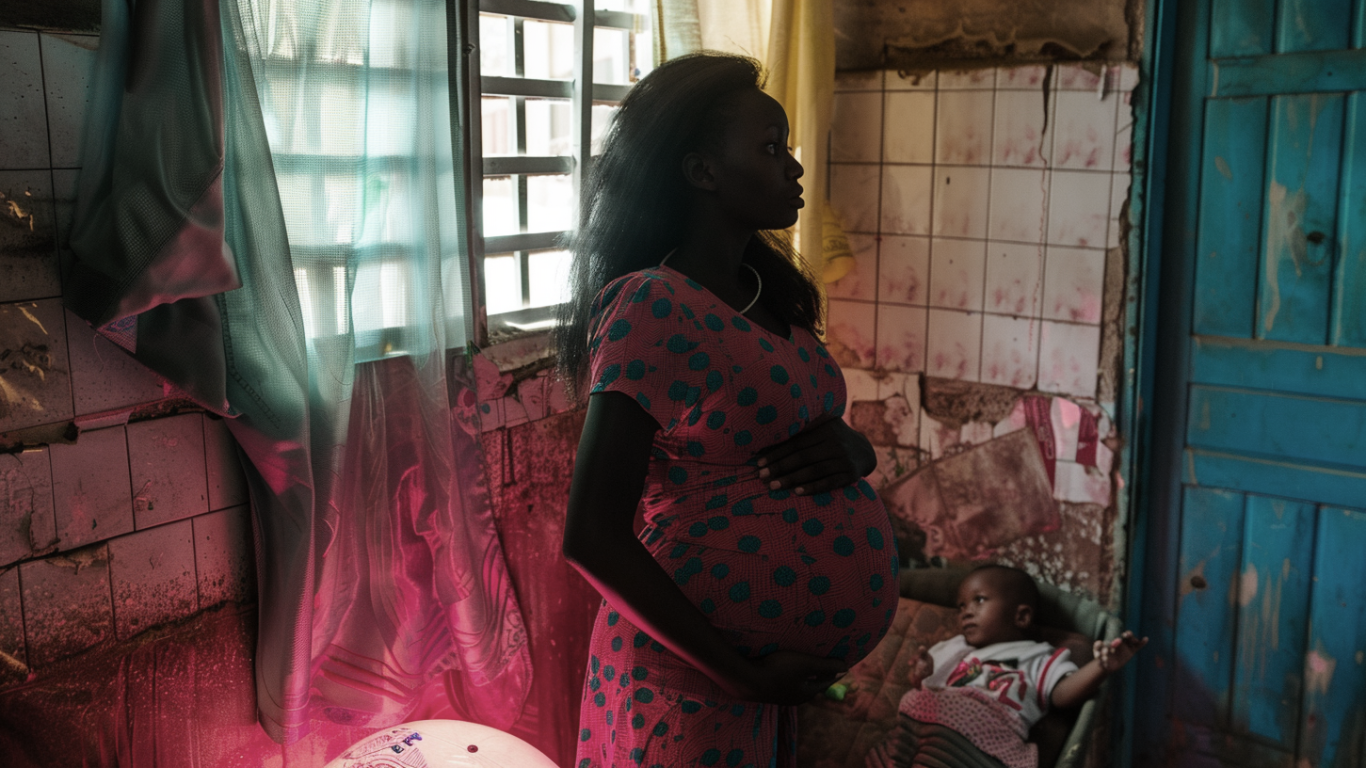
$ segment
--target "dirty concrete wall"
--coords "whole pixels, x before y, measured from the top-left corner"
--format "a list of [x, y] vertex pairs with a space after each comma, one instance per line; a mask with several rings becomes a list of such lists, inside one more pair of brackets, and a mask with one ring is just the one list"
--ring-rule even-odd
[[0, 58], [7, 74], [0, 82], [0, 293], [0, 537], [0, 688], [13, 685], [89, 648], [127, 641], [152, 626], [175, 621], [220, 603], [255, 600], [245, 489], [232, 445], [221, 421], [192, 410], [181, 411], [156, 379], [61, 306], [58, 262], [71, 212], [77, 168], [77, 148], [98, 37], [0, 29]]
[[953, 63], [982, 65], [1062, 60], [1136, 61], [1141, 45], [1142, 0], [930, 0], [834, 0], [837, 62], [839, 70], [896, 69], [926, 69]]
[[[895, 70], [839, 74], [831, 143], [830, 198], [845, 220], [857, 261], [853, 272], [830, 287], [829, 345], [847, 371], [851, 420], [878, 445], [880, 463], [876, 483], [901, 529], [903, 555], [915, 560], [998, 561], [1019, 565], [1052, 583], [1113, 605], [1121, 566], [1116, 555], [1113, 456], [1121, 438], [1114, 429], [1124, 268], [1122, 211], [1128, 194], [1131, 97], [1137, 74], [1132, 66], [1061, 65], [930, 71], [904, 76]], [[1029, 440], [1011, 436], [1025, 429]]]

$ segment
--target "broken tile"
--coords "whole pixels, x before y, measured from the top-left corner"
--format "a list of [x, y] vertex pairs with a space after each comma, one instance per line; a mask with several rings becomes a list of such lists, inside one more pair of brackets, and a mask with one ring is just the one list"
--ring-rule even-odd
[[1049, 246], [1047, 250], [1043, 300], [1043, 318], [1083, 323], [1100, 323], [1105, 272], [1105, 254], [1104, 250]]
[[203, 418], [205, 457], [209, 505], [210, 511], [245, 504], [248, 499], [243, 469], [236, 445], [224, 419], [213, 417], [206, 414]]
[[79, 168], [80, 142], [90, 95], [90, 87], [94, 72], [99, 39], [98, 35], [61, 35], [45, 34], [40, 36], [53, 168]]
[[1106, 242], [1110, 208], [1111, 174], [1082, 171], [1059, 171], [1051, 172], [1047, 242], [1056, 245], [1099, 248]]
[[985, 257], [987, 242], [978, 240], [934, 239], [931, 245], [929, 306], [937, 308], [975, 310], [981, 310], [984, 287]]
[[878, 224], [878, 202], [879, 198], [878, 181], [880, 170], [877, 164], [848, 164], [832, 163], [829, 167], [830, 202], [842, 218], [846, 232], [876, 232]]
[[206, 474], [203, 417], [197, 412], [131, 423], [127, 427], [129, 466], [132, 484], [135, 528], [144, 529], [210, 511]]
[[50, 448], [56, 523], [60, 549], [64, 551], [133, 531], [133, 518], [126, 436], [124, 426], [82, 432], [75, 444], [54, 444]]
[[983, 239], [987, 236], [988, 203], [990, 194], [990, 168], [952, 167], [936, 166], [934, 177], [934, 197], [933, 234], [937, 237], [955, 237]]
[[1028, 91], [999, 90], [996, 94], [992, 154], [993, 166], [1028, 166], [1042, 169], [1048, 166], [1049, 145], [1052, 137], [1044, 132], [1051, 123], [1050, 113], [1053, 100], [1038, 90]]
[[57, 259], [55, 215], [50, 174], [46, 169], [30, 171], [0, 171], [0, 246], [0, 301], [35, 300], [59, 296], [61, 291]]
[[887, 94], [884, 118], [882, 163], [909, 163], [928, 164], [934, 161], [935, 94], [931, 92], [896, 92]]
[[876, 393], [873, 399], [882, 400], [896, 396], [905, 397], [905, 387], [908, 380], [913, 379], [918, 379], [917, 375], [912, 373], [892, 372], [885, 372], [881, 375], [873, 379], [876, 389]]
[[867, 371], [854, 368], [850, 368], [842, 371], [845, 383], [848, 402], [879, 400], [878, 381]]
[[919, 421], [920, 425], [920, 434], [918, 442], [918, 446], [925, 456], [932, 460], [938, 460], [948, 454], [957, 450], [961, 437], [961, 431], [957, 425], [945, 425], [922, 410]]
[[1094, 397], [1096, 387], [1100, 336], [1099, 325], [1080, 325], [1042, 320], [1038, 389], [1045, 392], [1066, 394], [1082, 397]]
[[853, 255], [853, 264], [849, 272], [838, 280], [827, 284], [827, 296], [834, 298], [844, 298], [869, 301], [874, 301], [877, 297], [878, 242], [876, 236], [867, 234], [849, 234], [848, 239]]
[[76, 415], [87, 415], [162, 400], [166, 396], [161, 382], [154, 374], [125, 351], [98, 334], [90, 325], [68, 310], [65, 316]]
[[1055, 123], [1052, 154], [1050, 160], [1051, 167], [1060, 168], [1109, 171], [1112, 167], [1115, 142], [1115, 127], [1117, 96], [1110, 95], [1103, 99], [1097, 98], [1096, 93], [1062, 91], [1056, 94]]
[[916, 448], [908, 448], [874, 445], [874, 449], [878, 462], [877, 467], [866, 479], [879, 492], [888, 485], [916, 470], [920, 465], [920, 451]]
[[935, 162], [940, 164], [990, 166], [994, 102], [994, 94], [988, 90], [947, 91], [941, 88], [936, 100]]
[[1020, 318], [986, 314], [983, 320], [983, 333], [981, 371], [981, 381], [1025, 390], [1032, 389], [1037, 379], [1039, 321], [1031, 318]]
[[929, 309], [927, 351], [925, 372], [929, 375], [966, 381], [979, 381], [980, 371], [983, 318], [982, 313], [953, 310]]
[[0, 31], [0, 58], [5, 74], [0, 80], [0, 117], [0, 135], [0, 165], [8, 169], [45, 169], [50, 167], [47, 119], [42, 86], [43, 76], [38, 34], [32, 32]]
[[833, 299], [828, 302], [827, 347], [840, 365], [847, 368], [872, 368], [874, 363], [876, 305], [870, 303]]
[[199, 602], [201, 610], [225, 601], [245, 603], [256, 599], [254, 550], [249, 507], [243, 505], [192, 518]]
[[980, 445], [994, 439], [992, 425], [986, 422], [973, 421], [964, 424], [960, 429], [960, 440], [962, 445], [967, 446]]
[[894, 441], [900, 447], [916, 447], [919, 440], [919, 419], [920, 411], [919, 404], [908, 401], [903, 395], [896, 395], [882, 401], [884, 408], [883, 418]]
[[883, 97], [881, 92], [846, 92], [835, 94], [832, 101], [831, 121], [830, 162], [881, 162], [882, 124], [882, 105]]
[[19, 577], [19, 569], [15, 568], [0, 572], [0, 688], [26, 680], [28, 673], [27, 654], [25, 644]]
[[929, 287], [930, 242], [928, 238], [885, 235], [881, 237], [878, 262], [878, 299], [882, 302], [925, 306], [927, 302]]
[[107, 542], [116, 634], [119, 640], [125, 640], [150, 628], [191, 615], [198, 609], [193, 528], [191, 521], [184, 520], [115, 538]]
[[[931, 222], [931, 203], [933, 191], [932, 169], [927, 166], [887, 165], [881, 167], [881, 232], [888, 234], [917, 235], [929, 234]], [[873, 173], [868, 194], [875, 195], [877, 175]]]
[[927, 341], [927, 312], [926, 308], [889, 305], [877, 306], [876, 365], [884, 370], [917, 373], [925, 370]]
[[1043, 169], [1011, 168], [994, 168], [992, 172], [988, 236], [993, 240], [1023, 243], [1043, 243], [1047, 218], [1049, 176]]
[[63, 311], [60, 298], [0, 304], [0, 388], [4, 389], [0, 401], [0, 432], [66, 420], [72, 416], [71, 387]]
[[1042, 292], [1045, 260], [1045, 250], [1043, 246], [993, 242], [988, 247], [985, 286], [985, 308], [987, 312], [1025, 317], [1038, 317], [1041, 312]]
[[103, 543], [44, 559], [22, 563], [19, 569], [24, 609], [24, 623], [29, 665], [37, 670], [113, 638], [113, 624], [107, 548]]
[[5, 566], [18, 560], [32, 557], [50, 550], [57, 544], [55, 515], [53, 505], [52, 482], [48, 448], [0, 455], [0, 566]]

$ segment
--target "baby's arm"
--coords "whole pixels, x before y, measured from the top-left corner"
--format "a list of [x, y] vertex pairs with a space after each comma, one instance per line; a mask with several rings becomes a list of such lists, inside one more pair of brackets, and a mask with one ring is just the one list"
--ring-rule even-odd
[[1131, 631], [1127, 631], [1111, 642], [1095, 641], [1093, 660], [1061, 680], [1055, 685], [1050, 697], [1051, 706], [1059, 708], [1068, 708], [1080, 705], [1096, 693], [1105, 677], [1121, 668], [1143, 647], [1148, 643], [1148, 638], [1139, 639]]

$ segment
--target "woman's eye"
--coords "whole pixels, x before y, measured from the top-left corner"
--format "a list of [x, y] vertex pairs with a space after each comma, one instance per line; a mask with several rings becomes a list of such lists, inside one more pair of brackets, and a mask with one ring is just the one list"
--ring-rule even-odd
[[776, 154], [778, 145], [776, 142], [771, 142], [765, 145], [766, 151], [770, 154]]

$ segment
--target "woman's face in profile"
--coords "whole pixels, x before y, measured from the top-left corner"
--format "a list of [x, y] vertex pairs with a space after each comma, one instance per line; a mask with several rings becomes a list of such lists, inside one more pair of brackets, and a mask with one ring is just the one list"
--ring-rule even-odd
[[719, 153], [714, 158], [713, 174], [722, 208], [740, 224], [758, 230], [787, 228], [797, 221], [799, 209], [804, 205], [801, 195], [803, 190], [798, 180], [803, 174], [803, 166], [788, 152], [789, 128], [785, 113], [778, 101], [755, 89], [733, 95], [728, 106], [729, 120], [724, 132]]

